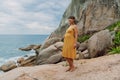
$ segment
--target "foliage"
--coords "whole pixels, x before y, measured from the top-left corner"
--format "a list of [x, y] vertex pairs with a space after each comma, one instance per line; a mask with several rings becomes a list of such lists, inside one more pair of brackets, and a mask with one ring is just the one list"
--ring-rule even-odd
[[113, 31], [115, 27], [120, 27], [120, 21], [118, 21], [113, 24], [107, 27], [107, 29], [110, 29], [108, 30]]
[[111, 54], [120, 54], [120, 46], [116, 47], [114, 47], [108, 52]]
[[114, 46], [120, 46], [120, 31], [118, 32], [116, 32], [114, 41], [112, 42], [114, 42]]
[[85, 41], [90, 38], [90, 35], [87, 34], [85, 35], [78, 37], [78, 42], [80, 42], [80, 43]]
[[115, 34], [115, 38], [113, 42], [115, 44], [113, 46], [109, 51], [110, 54], [116, 54], [120, 53], [120, 32], [118, 32]]

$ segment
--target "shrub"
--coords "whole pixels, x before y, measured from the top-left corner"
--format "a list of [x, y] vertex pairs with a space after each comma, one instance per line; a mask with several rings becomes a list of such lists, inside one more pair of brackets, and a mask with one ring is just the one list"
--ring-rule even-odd
[[114, 42], [114, 46], [120, 46], [120, 31], [118, 32], [116, 32], [114, 41], [112, 42]]
[[118, 21], [113, 24], [107, 27], [107, 29], [110, 29], [108, 30], [113, 31], [115, 27], [120, 27], [120, 21]]
[[80, 42], [80, 43], [85, 41], [90, 38], [90, 35], [87, 34], [85, 35], [78, 37], [78, 42]]
[[120, 32], [118, 32], [115, 34], [115, 38], [113, 42], [115, 44], [113, 46], [109, 51], [110, 54], [116, 54], [120, 53]]
[[116, 47], [113, 47], [109, 52], [109, 54], [120, 54], [120, 46]]

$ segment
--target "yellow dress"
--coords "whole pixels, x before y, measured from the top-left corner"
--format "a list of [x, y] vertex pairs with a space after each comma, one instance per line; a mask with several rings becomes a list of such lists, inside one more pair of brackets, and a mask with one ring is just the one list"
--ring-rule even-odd
[[76, 55], [76, 48], [74, 48], [75, 41], [74, 34], [74, 25], [72, 26], [70, 26], [66, 31], [64, 38], [64, 43], [62, 51], [62, 56], [66, 58], [70, 58], [75, 59]]

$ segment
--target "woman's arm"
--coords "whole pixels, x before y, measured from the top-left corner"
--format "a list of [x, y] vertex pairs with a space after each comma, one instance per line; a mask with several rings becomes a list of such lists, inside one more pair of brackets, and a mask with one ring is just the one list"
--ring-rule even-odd
[[76, 25], [74, 28], [74, 34], [75, 38], [74, 47], [76, 47], [77, 43], [78, 33], [78, 29]]
[[61, 39], [62, 42], [64, 42], [64, 35]]

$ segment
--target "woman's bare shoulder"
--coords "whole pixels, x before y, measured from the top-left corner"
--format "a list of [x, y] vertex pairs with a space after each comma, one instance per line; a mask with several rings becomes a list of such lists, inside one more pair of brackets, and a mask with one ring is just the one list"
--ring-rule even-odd
[[74, 28], [77, 29], [77, 25], [74, 25]]

